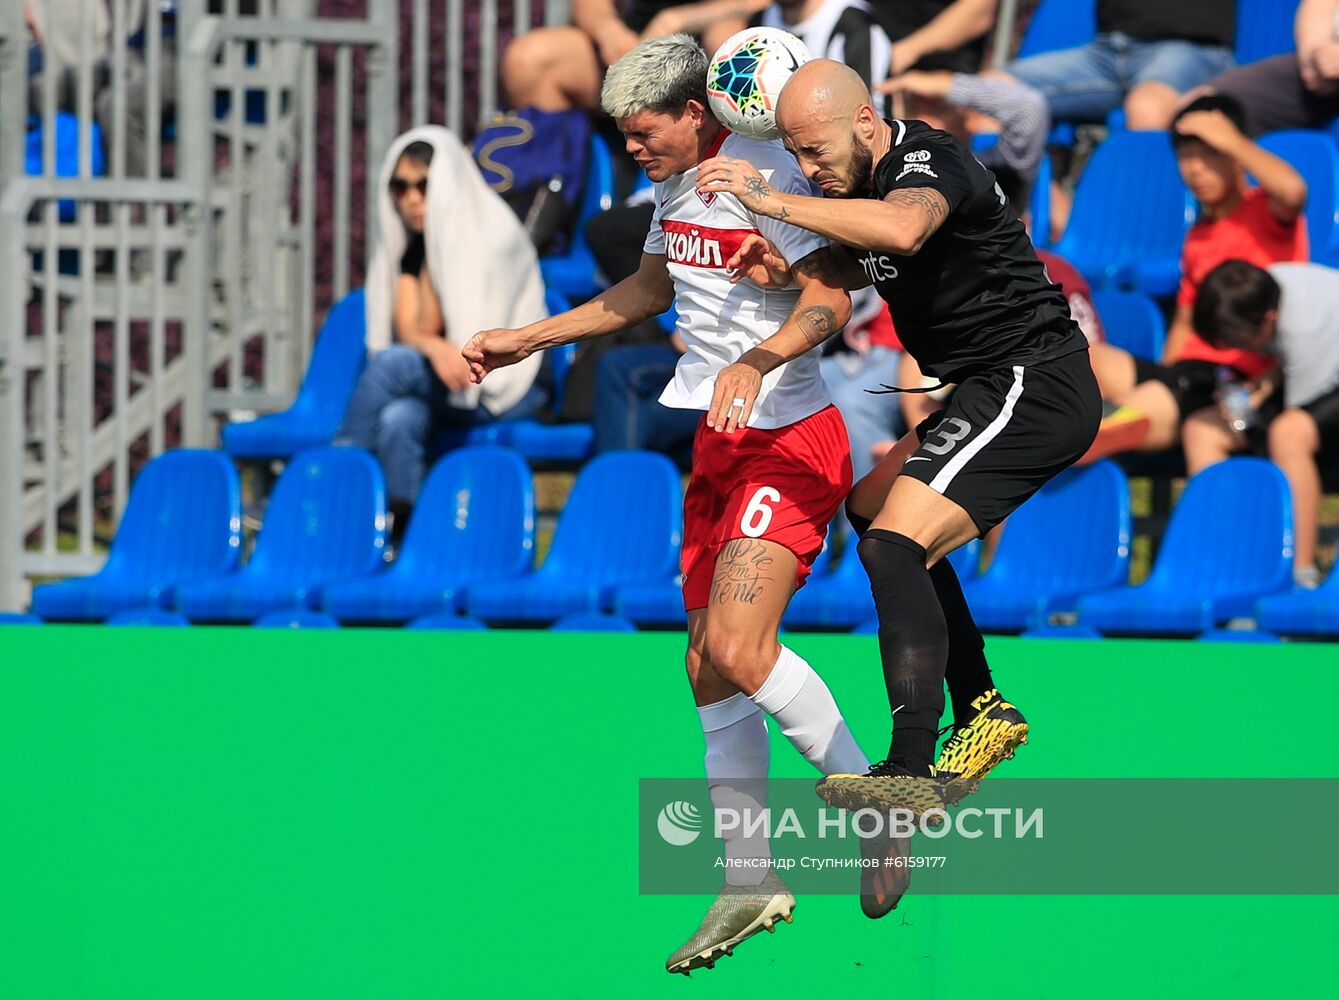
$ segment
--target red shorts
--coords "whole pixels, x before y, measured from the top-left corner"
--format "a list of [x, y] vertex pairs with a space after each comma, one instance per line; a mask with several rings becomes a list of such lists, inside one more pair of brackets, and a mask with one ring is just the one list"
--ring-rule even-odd
[[728, 435], [709, 428], [704, 415], [694, 439], [692, 471], [684, 500], [684, 527], [681, 563], [685, 609], [689, 611], [707, 607], [717, 557], [726, 543], [740, 538], [756, 538], [778, 543], [793, 552], [798, 560], [796, 587], [802, 586], [823, 546], [826, 529], [853, 486], [848, 434], [839, 411], [832, 405], [788, 426], [771, 430], [747, 428]]

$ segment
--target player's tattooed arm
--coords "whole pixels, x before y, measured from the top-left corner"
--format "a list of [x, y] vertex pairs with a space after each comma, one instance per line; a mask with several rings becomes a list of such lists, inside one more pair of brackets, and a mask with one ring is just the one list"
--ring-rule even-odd
[[789, 213], [783, 205], [772, 205], [771, 200], [772, 189], [761, 176], [752, 176], [744, 179], [744, 184], [746, 195], [743, 200], [746, 206], [759, 213], [779, 220], [783, 220], [789, 217]]
[[892, 250], [909, 256], [919, 251], [924, 244], [941, 226], [949, 215], [949, 206], [946, 199], [939, 191], [929, 188], [905, 188], [892, 191], [884, 199], [884, 203], [894, 208], [897, 212], [894, 223], [898, 229]]

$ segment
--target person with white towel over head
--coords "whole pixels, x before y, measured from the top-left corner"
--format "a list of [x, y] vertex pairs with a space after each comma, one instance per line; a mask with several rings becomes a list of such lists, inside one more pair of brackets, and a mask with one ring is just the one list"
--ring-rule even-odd
[[543, 285], [533, 244], [512, 209], [483, 181], [469, 152], [447, 128], [425, 125], [400, 135], [392, 144], [381, 167], [377, 236], [366, 278], [367, 346], [371, 357], [355, 389], [335, 443], [359, 446], [376, 454], [385, 471], [390, 505], [398, 538], [424, 479], [426, 459], [434, 437], [446, 427], [465, 427], [533, 414], [545, 401], [545, 392], [535, 383], [541, 360], [537, 354], [482, 386], [473, 384], [460, 349], [478, 329], [531, 323], [547, 316]]

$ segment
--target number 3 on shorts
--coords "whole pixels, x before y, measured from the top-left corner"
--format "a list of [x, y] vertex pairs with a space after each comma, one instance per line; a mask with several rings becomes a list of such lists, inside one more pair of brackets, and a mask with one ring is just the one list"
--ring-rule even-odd
[[781, 500], [781, 494], [774, 487], [764, 486], [757, 490], [743, 511], [740, 527], [745, 536], [752, 538], [758, 538], [766, 532], [773, 518], [774, 510], [766, 504], [770, 502], [775, 503]]

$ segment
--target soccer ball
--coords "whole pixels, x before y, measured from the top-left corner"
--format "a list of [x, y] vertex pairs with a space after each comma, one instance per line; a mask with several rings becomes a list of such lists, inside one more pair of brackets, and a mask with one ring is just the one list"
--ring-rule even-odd
[[812, 58], [808, 49], [798, 37], [776, 28], [761, 27], [744, 30], [730, 37], [715, 53], [708, 69], [707, 90], [711, 110], [717, 119], [733, 132], [756, 139], [770, 139], [780, 136], [775, 121], [775, 109], [782, 88], [796, 70]]

